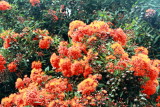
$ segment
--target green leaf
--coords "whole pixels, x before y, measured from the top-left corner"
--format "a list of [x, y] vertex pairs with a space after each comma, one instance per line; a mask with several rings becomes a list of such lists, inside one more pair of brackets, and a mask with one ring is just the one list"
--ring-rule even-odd
[[96, 63], [100, 64], [104, 63], [101, 61], [96, 61]]

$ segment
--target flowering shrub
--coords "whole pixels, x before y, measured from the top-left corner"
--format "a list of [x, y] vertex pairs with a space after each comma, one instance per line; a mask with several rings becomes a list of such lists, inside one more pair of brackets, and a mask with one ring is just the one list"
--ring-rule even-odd
[[[57, 41], [59, 41], [59, 40], [56, 35], [54, 41], [47, 30], [35, 29], [25, 28], [22, 33], [17, 33], [12, 30], [7, 30], [1, 33], [0, 34], [0, 38], [2, 41], [2, 45], [1, 53], [4, 57], [5, 58], [1, 57], [1, 65], [2, 63], [1, 71], [6, 71], [1, 74], [2, 75], [8, 75], [4, 77], [6, 77], [6, 81], [4, 80], [1, 82], [4, 83], [1, 87], [5, 87], [12, 84], [16, 81], [16, 78], [21, 77], [21, 78], [25, 75], [30, 75], [31, 68], [30, 67], [32, 66], [31, 63], [33, 61], [43, 60], [43, 64], [47, 66], [44, 67], [49, 67], [48, 72], [50, 68], [51, 70], [51, 66], [49, 62], [48, 61], [51, 53], [56, 49]], [[8, 90], [12, 91], [14, 88], [15, 87], [11, 88], [7, 87], [9, 88]], [[9, 93], [7, 92], [2, 92], [5, 93]]]
[[[30, 54], [34, 51], [34, 53], [38, 51], [43, 53], [47, 51], [48, 56], [41, 55], [44, 57], [47, 57], [42, 59], [38, 57], [38, 61], [33, 59], [38, 56], [36, 54], [32, 59], [30, 56], [30, 60], [32, 60], [32, 64], [30, 64], [31, 69], [31, 73], [29, 77], [26, 74], [23, 79], [19, 78], [15, 81], [15, 86], [18, 90], [18, 92], [10, 95], [2, 99], [1, 105], [5, 107], [12, 106], [42, 106], [51, 107], [55, 106], [60, 107], [66, 107], [71, 106], [71, 107], [102, 106], [133, 106], [131, 105], [140, 106], [155, 106], [159, 99], [159, 94], [158, 90], [159, 86], [159, 81], [160, 61], [157, 59], [153, 60], [148, 57], [148, 50], [143, 47], [138, 47], [134, 46], [135, 48], [133, 52], [128, 51], [130, 47], [127, 36], [121, 28], [117, 28], [115, 29], [111, 28], [109, 24], [103, 21], [95, 21], [89, 24], [84, 23], [83, 21], [75, 20], [70, 23], [68, 34], [71, 39], [71, 42], [64, 41], [56, 42], [56, 38], [52, 38], [48, 36], [48, 32], [40, 29], [32, 31], [25, 32], [21, 38], [25, 38], [24, 42], [29, 39], [28, 43], [32, 42], [31, 46], [35, 42], [34, 49], [31, 47]], [[19, 72], [22, 66], [18, 63], [11, 62], [8, 66], [8, 70]], [[9, 50], [13, 45], [13, 44], [18, 42], [18, 38], [17, 41], [12, 41], [13, 43], [5, 50]], [[52, 69], [46, 70], [49, 65], [48, 61], [51, 63]], [[31, 36], [26, 36], [33, 32], [37, 35]], [[40, 45], [41, 40], [45, 40], [47, 38], [45, 42]], [[53, 75], [46, 75], [48, 71]], [[44, 65], [44, 60], [47, 62]], [[53, 47], [56, 50], [52, 50]], [[18, 69], [17, 64], [19, 67]]]

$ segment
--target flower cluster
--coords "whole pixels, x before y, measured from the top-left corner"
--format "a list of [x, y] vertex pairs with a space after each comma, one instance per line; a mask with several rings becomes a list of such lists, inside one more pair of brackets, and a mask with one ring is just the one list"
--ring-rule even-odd
[[[126, 44], [127, 37], [126, 35], [121, 28], [116, 29], [112, 29], [108, 27], [110, 26], [105, 22], [101, 21], [95, 21], [88, 25], [87, 26], [84, 22], [77, 20], [75, 21], [74, 21], [70, 23], [68, 35], [69, 35], [75, 43], [75, 41], [80, 42], [82, 42], [84, 38], [85, 35], [89, 36], [86, 38], [90, 37], [92, 38], [88, 38], [90, 39], [87, 41], [92, 41], [96, 39], [98, 36], [100, 39], [105, 38], [109, 36], [113, 38], [114, 41], [116, 41], [121, 44], [124, 45]], [[97, 36], [95, 37], [91, 37], [91, 36], [95, 35]]]
[[17, 64], [14, 62], [12, 62], [7, 65], [9, 71], [12, 72], [16, 72], [17, 68]]
[[[53, 67], [57, 69], [55, 70], [58, 72], [62, 72], [63, 75], [69, 77], [73, 76], [74, 75], [78, 75], [83, 74], [84, 77], [86, 77], [90, 74], [91, 74], [93, 70], [92, 69], [92, 68], [89, 63], [89, 61], [93, 58], [97, 56], [97, 53], [94, 53], [92, 49], [88, 50], [87, 52], [86, 47], [84, 44], [76, 42], [73, 42], [72, 47], [71, 45], [68, 49], [68, 43], [62, 41], [60, 44], [60, 46], [58, 48], [59, 56], [54, 53], [51, 55], [50, 61]], [[84, 58], [83, 56], [84, 54]]]
[[40, 39], [39, 43], [39, 47], [42, 49], [48, 49], [49, 48], [52, 41], [53, 41], [51, 37], [50, 36], [46, 36], [44, 37], [41, 39]]
[[11, 6], [8, 2], [4, 1], [0, 1], [0, 10], [7, 10], [11, 9]]
[[[130, 58], [129, 57], [128, 53], [125, 52], [122, 46], [118, 43], [115, 43], [111, 45], [111, 47], [113, 50], [113, 55], [106, 56], [107, 61], [111, 60], [115, 60], [116, 62], [117, 63], [109, 62], [107, 63], [106, 68], [108, 72], [113, 73], [118, 70], [121, 71], [123, 71], [129, 69], [130, 71], [134, 71], [134, 76], [144, 77], [149, 79], [143, 84], [142, 84], [141, 88], [144, 89], [141, 91], [149, 96], [147, 97], [156, 93], [156, 89], [159, 84], [157, 78], [158, 80], [159, 71], [160, 71], [159, 67], [160, 61], [158, 60], [152, 60], [148, 58], [148, 51], [147, 49], [143, 47], [139, 47], [135, 48], [135, 55]], [[116, 60], [120, 59], [119, 60], [119, 61]]]
[[[157, 92], [157, 88], [159, 85], [159, 80], [158, 82], [160, 67], [160, 60], [153, 60], [148, 57], [148, 52], [147, 48], [141, 46], [134, 49], [132, 54], [127, 53], [127, 36], [121, 28], [111, 29], [107, 22], [99, 21], [95, 21], [88, 25], [81, 21], [77, 20], [70, 23], [68, 35], [71, 37], [71, 42], [61, 41], [57, 47], [57, 50], [50, 55], [50, 62], [52, 67], [53, 67], [51, 71], [43, 72], [42, 67], [41, 61], [33, 61], [31, 65], [31, 72], [30, 77], [24, 76], [24, 78], [18, 78], [15, 84], [16, 89], [18, 89], [18, 93], [12, 94], [8, 97], [3, 98], [1, 102], [2, 106], [6, 107], [17, 106], [21, 107], [26, 106], [35, 106], [58, 107], [75, 107], [98, 106], [125, 106], [125, 101], [131, 102], [136, 99], [141, 99], [142, 101], [145, 97], [149, 98]], [[40, 54], [43, 54], [44, 49], [49, 49], [52, 42], [52, 37], [48, 36], [49, 32], [46, 30], [35, 29], [32, 33], [35, 35], [30, 39], [38, 44], [35, 45], [39, 44]], [[8, 70], [11, 72], [15, 72], [17, 69], [17, 61], [8, 64]], [[0, 70], [4, 70], [6, 62], [1, 54], [0, 57], [0, 64], [1, 62]], [[0, 34], [2, 39], [12, 36], [5, 36], [9, 34]], [[17, 41], [12, 37], [8, 43], [9, 45], [11, 41]], [[53, 76], [46, 75], [47, 72], [53, 73]], [[157, 105], [159, 105], [159, 96], [157, 99]], [[44, 65], [50, 66], [46, 61]], [[140, 88], [134, 91], [132, 89], [138, 88], [136, 87]], [[140, 97], [139, 93], [143, 94]], [[128, 94], [128, 96], [122, 94]], [[63, 74], [60, 76], [61, 72]], [[132, 87], [129, 86], [132, 84]], [[27, 35], [27, 31], [25, 35]], [[144, 94], [144, 98], [142, 98]]]
[[98, 81], [95, 79], [101, 79], [101, 75], [92, 75], [94, 76], [90, 75], [87, 79], [83, 80], [80, 84], [78, 84], [77, 88], [78, 86], [78, 91], [82, 92], [83, 95], [87, 95], [85, 94], [89, 95], [93, 92], [96, 91], [96, 87], [98, 86]]
[[4, 42], [3, 47], [6, 49], [10, 47], [11, 47], [11, 43], [13, 42], [17, 42], [16, 38], [18, 37], [22, 37], [23, 35], [24, 34], [19, 34], [14, 32], [10, 30], [8, 30], [4, 31], [4, 32], [0, 34], [0, 38], [2, 38]]
[[[26, 76], [23, 79], [19, 78], [17, 79], [16, 84], [15, 82], [16, 87], [19, 91], [18, 93], [12, 94], [8, 97], [3, 98], [1, 102], [1, 103], [4, 107], [8, 107], [16, 105], [20, 107], [26, 106], [29, 105], [35, 106], [39, 105], [44, 106], [48, 106], [54, 103], [51, 101], [58, 100], [63, 100], [65, 96], [65, 92], [71, 91], [72, 90], [72, 86], [68, 81], [67, 79], [63, 78], [53, 78], [50, 76], [45, 75], [42, 71], [40, 62], [35, 62], [35, 60], [32, 64], [33, 71], [32, 69], [31, 73], [30, 78]], [[45, 86], [44, 84], [45, 82]]]
[[4, 72], [2, 71], [7, 68], [5, 66], [6, 62], [5, 59], [0, 53], [0, 72]]
[[40, 3], [40, 0], [30, 0], [31, 5], [34, 6], [35, 6]]

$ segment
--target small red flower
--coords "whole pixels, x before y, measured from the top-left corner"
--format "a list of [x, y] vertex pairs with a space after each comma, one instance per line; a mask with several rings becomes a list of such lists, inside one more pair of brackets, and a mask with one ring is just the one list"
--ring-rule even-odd
[[11, 9], [11, 7], [9, 3], [5, 1], [0, 1], [0, 10], [7, 10]]
[[37, 69], [41, 69], [42, 67], [42, 63], [39, 61], [33, 61], [32, 64], [32, 70], [33, 68]]
[[39, 41], [39, 47], [42, 49], [48, 49], [50, 46], [52, 39], [51, 37], [47, 36], [44, 37], [44, 38]]
[[30, 0], [31, 5], [34, 6], [35, 6], [40, 3], [40, 0]]
[[59, 56], [58, 56], [54, 53], [51, 55], [50, 62], [52, 66], [52, 67], [59, 68], [59, 63], [60, 59]]
[[12, 72], [16, 72], [17, 68], [17, 64], [14, 62], [12, 62], [7, 65], [9, 71]]
[[2, 70], [6, 69], [4, 65], [6, 64], [5, 58], [0, 54], [0, 71], [4, 71]]

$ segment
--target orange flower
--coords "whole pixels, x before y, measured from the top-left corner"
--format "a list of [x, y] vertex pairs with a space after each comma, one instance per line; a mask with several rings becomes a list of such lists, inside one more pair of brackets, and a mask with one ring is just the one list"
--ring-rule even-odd
[[34, 6], [40, 3], [40, 0], [30, 0], [31, 5]]
[[68, 35], [70, 36], [73, 32], [74, 30], [81, 26], [87, 25], [82, 21], [78, 20], [74, 20], [76, 21], [72, 21], [69, 25], [69, 30]]
[[4, 66], [6, 63], [6, 62], [3, 56], [0, 54], [0, 70], [1, 72], [5, 69], [7, 68]]
[[31, 68], [33, 69], [33, 68], [37, 69], [41, 69], [42, 67], [42, 63], [39, 61], [33, 61], [32, 64]]
[[160, 94], [158, 97], [157, 95], [156, 102], [160, 102]]
[[83, 75], [85, 78], [90, 74], [94, 71], [93, 70], [92, 67], [88, 64], [86, 64], [85, 67], [83, 74]]
[[117, 54], [120, 55], [124, 54], [125, 52], [121, 45], [119, 43], [115, 43], [111, 45], [111, 47], [114, 51], [114, 54], [117, 55]]
[[33, 81], [39, 83], [40, 83], [44, 80], [42, 80], [42, 76], [43, 72], [42, 74], [42, 69], [34, 69], [36, 68], [32, 69], [30, 77], [32, 80]]
[[25, 97], [23, 97], [24, 103], [24, 105], [31, 105], [35, 106], [37, 101], [38, 101], [38, 89], [36, 88], [32, 88], [34, 89], [27, 89], [23, 96]]
[[68, 54], [68, 48], [65, 46], [59, 46], [58, 49], [58, 53], [63, 56], [67, 56]]
[[16, 72], [17, 68], [17, 64], [14, 62], [12, 62], [7, 65], [9, 71], [12, 72]]
[[149, 80], [145, 83], [145, 84], [141, 86], [144, 90], [141, 91], [149, 96], [154, 94], [155, 92], [156, 94], [156, 86], [154, 82], [155, 81]]
[[59, 64], [61, 72], [62, 70], [63, 75], [69, 77], [73, 75], [71, 71], [71, 64], [72, 64], [70, 59], [68, 58], [64, 58], [66, 59], [60, 59], [60, 63]]
[[81, 57], [82, 56], [80, 48], [75, 46], [71, 46], [73, 47], [68, 48], [68, 56], [74, 59], [77, 59]]
[[86, 107], [82, 105], [84, 104], [81, 104], [81, 99], [75, 96], [75, 97], [70, 100], [69, 103], [71, 106], [72, 107]]
[[10, 47], [11, 45], [10, 44], [12, 40], [10, 39], [12, 38], [5, 38], [4, 41], [3, 47], [6, 49]]
[[7, 10], [11, 9], [11, 6], [8, 2], [4, 1], [0, 1], [0, 10]]
[[110, 56], [106, 56], [106, 60], [112, 59], [116, 59], [116, 57], [112, 55], [108, 55]]
[[88, 40], [88, 43], [92, 43], [92, 42], [97, 40], [97, 38], [92, 36], [93, 37], [88, 38], [87, 42]]
[[45, 30], [37, 29], [32, 31], [37, 34], [38, 34], [36, 37], [36, 39], [38, 39], [45, 36], [48, 36], [49, 33], [48, 30]]
[[50, 93], [58, 95], [59, 94], [63, 92], [67, 92], [72, 90], [72, 88], [71, 83], [70, 85], [67, 79], [59, 78], [60, 79], [56, 78], [55, 78], [51, 80], [45, 85], [45, 87], [47, 92]]
[[159, 69], [153, 66], [150, 66], [148, 69], [148, 71], [146, 75], [152, 80], [154, 80], [158, 78], [159, 74]]
[[78, 89], [78, 91], [82, 92], [83, 95], [87, 94], [88, 95], [89, 95], [96, 90], [96, 88], [98, 85], [98, 81], [90, 77], [84, 80], [80, 83], [79, 83], [77, 87]]
[[66, 41], [61, 41], [60, 44], [60, 46], [67, 46], [68, 44], [68, 42]]
[[59, 19], [57, 15], [53, 15], [53, 20], [57, 21]]
[[39, 47], [42, 49], [48, 49], [49, 48], [52, 41], [52, 38], [48, 36], [44, 36], [46, 37], [42, 37], [44, 38], [40, 40], [39, 43]]
[[131, 63], [132, 65], [131, 70], [134, 71], [134, 75], [137, 76], [145, 76], [146, 75], [148, 70], [151, 66], [150, 64], [150, 60], [147, 55], [142, 54], [138, 54], [138, 56], [132, 56]]
[[50, 62], [52, 66], [52, 67], [59, 68], [59, 64], [60, 60], [59, 56], [58, 56], [54, 53], [53, 53], [50, 58]]
[[[57, 99], [58, 100], [54, 100], [49, 103], [47, 107], [69, 107], [69, 105], [67, 101], [65, 101]], [[79, 106], [78, 105], [78, 107], [79, 107]]]
[[126, 43], [127, 36], [126, 35], [121, 28], [119, 28], [115, 30], [114, 33], [113, 38], [115, 42], [116, 40], [119, 44], [123, 45], [127, 44]]
[[80, 61], [75, 61], [71, 66], [71, 71], [73, 75], [78, 75], [83, 73], [84, 66], [83, 65]]
[[24, 88], [24, 83], [21, 78], [18, 78], [15, 84], [17, 86], [14, 86], [18, 89], [20, 89]]
[[136, 47], [138, 48], [134, 49], [136, 55], [140, 54], [139, 53], [143, 54], [148, 55], [148, 51], [147, 48], [143, 47]]

